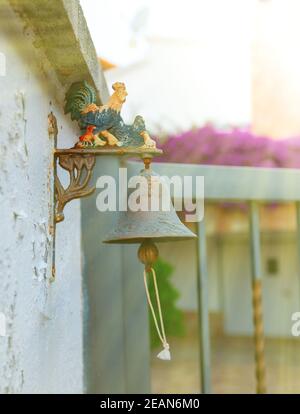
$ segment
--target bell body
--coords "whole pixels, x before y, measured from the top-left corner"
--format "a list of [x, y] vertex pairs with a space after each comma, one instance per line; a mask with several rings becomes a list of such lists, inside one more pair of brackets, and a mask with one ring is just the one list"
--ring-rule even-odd
[[[157, 174], [153, 173], [150, 169], [143, 169], [140, 175], [146, 178], [148, 183], [147, 191], [144, 192], [141, 197], [144, 197], [147, 205], [151, 206], [151, 197], [155, 205], [160, 207], [155, 212], [149, 208], [148, 211], [131, 211], [128, 205], [127, 211], [120, 213], [115, 228], [108, 234], [103, 243], [128, 244], [142, 243], [146, 239], [150, 239], [155, 242], [163, 242], [196, 238], [196, 235], [183, 224], [178, 217], [170, 199], [167, 200], [168, 210], [162, 208], [163, 204], [161, 199], [163, 192], [163, 186], [166, 185]], [[159, 184], [159, 190], [153, 190]]]

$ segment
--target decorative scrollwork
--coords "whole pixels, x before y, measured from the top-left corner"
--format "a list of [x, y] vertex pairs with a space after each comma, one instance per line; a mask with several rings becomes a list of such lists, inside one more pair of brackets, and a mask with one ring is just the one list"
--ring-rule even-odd
[[67, 188], [64, 188], [59, 179], [57, 174], [55, 174], [56, 205], [56, 210], [55, 219], [57, 223], [64, 220], [64, 216], [63, 211], [66, 204], [72, 200], [78, 198], [85, 197], [91, 194], [95, 191], [95, 187], [88, 187], [92, 174], [93, 168], [95, 164], [95, 155], [91, 154], [59, 154], [57, 157], [59, 161], [59, 165], [69, 173], [70, 182]]

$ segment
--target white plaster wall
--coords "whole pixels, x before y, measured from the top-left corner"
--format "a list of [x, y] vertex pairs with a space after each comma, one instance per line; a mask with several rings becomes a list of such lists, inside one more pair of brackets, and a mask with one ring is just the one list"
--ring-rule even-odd
[[50, 285], [49, 280], [51, 265], [51, 239], [49, 235], [50, 191], [52, 167], [51, 151], [53, 143], [49, 138], [47, 128], [47, 115], [52, 110], [57, 117], [59, 128], [59, 146], [68, 147], [73, 145], [75, 133], [74, 127], [63, 114], [62, 106], [45, 60], [33, 47], [31, 34], [18, 21], [7, 6], [6, 16], [1, 16], [0, 39], [0, 52], [6, 55], [6, 76], [0, 77], [0, 205], [1, 212], [0, 231], [0, 311], [6, 315], [6, 337], [0, 336], [0, 393], [82, 393], [83, 387], [81, 268], [80, 257], [80, 210], [78, 200], [66, 207], [65, 221], [57, 226], [57, 242], [56, 281]]

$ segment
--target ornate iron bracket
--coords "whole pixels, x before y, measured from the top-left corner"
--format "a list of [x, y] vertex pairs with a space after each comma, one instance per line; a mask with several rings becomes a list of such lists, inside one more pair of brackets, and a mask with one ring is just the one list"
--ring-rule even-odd
[[[144, 159], [150, 159], [155, 155], [160, 155], [163, 151], [155, 148], [150, 148], [146, 151], [142, 148], [132, 148], [127, 147], [123, 148], [109, 148], [87, 149], [55, 149], [54, 156], [54, 172], [55, 198], [54, 202], [55, 206], [55, 222], [58, 223], [64, 220], [64, 216], [63, 211], [66, 204], [75, 199], [89, 196], [95, 191], [95, 187], [90, 187], [89, 184], [91, 179], [97, 156], [109, 155], [120, 156], [138, 156]], [[57, 161], [60, 166], [69, 173], [69, 184], [65, 189], [61, 183], [57, 173]]]
[[94, 165], [96, 160], [95, 155], [89, 154], [78, 155], [76, 154], [58, 154], [55, 158], [58, 158], [59, 165], [69, 173], [69, 177], [70, 179], [68, 187], [64, 188], [57, 174], [54, 176], [55, 184], [55, 190], [56, 194], [55, 201], [56, 202], [55, 219], [56, 223], [63, 221], [64, 217], [63, 211], [66, 204], [72, 200], [90, 195], [95, 191], [95, 187], [89, 187], [89, 183], [91, 178]]

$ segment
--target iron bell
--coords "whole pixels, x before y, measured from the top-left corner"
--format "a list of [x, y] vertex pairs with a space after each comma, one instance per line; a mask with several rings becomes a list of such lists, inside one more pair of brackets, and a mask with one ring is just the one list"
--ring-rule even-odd
[[[162, 200], [160, 199], [162, 195], [162, 188], [165, 184], [159, 175], [155, 173], [147, 167], [140, 172], [140, 176], [145, 177], [148, 183], [148, 191], [141, 196], [146, 198], [145, 202], [150, 205], [151, 197], [155, 198], [159, 207], [158, 211], [151, 211], [151, 208], [147, 211], [133, 211], [128, 208], [126, 212], [120, 212], [116, 226], [107, 236], [103, 242], [114, 244], [136, 244], [148, 240], [155, 242], [161, 242], [181, 240], [185, 240], [198, 237], [182, 223], [177, 215], [170, 198], [168, 201], [169, 207], [166, 212], [162, 208]], [[154, 182], [159, 185], [160, 191], [155, 193], [152, 191]]]
[[[160, 359], [165, 360], [171, 360], [170, 347], [166, 335], [164, 325], [156, 275], [153, 265], [157, 259], [159, 254], [158, 250], [154, 242], [171, 241], [191, 239], [197, 236], [185, 226], [179, 219], [170, 198], [167, 201], [167, 209], [163, 208], [162, 189], [165, 184], [159, 175], [154, 173], [149, 167], [151, 160], [144, 160], [146, 169], [141, 171], [140, 176], [146, 178], [145, 190], [140, 194], [141, 204], [152, 206], [151, 202], [154, 198], [155, 205], [159, 207], [154, 210], [150, 208], [146, 211], [137, 210], [133, 211], [129, 208], [129, 204], [126, 212], [120, 212], [117, 224], [104, 241], [105, 243], [126, 244], [141, 243], [138, 252], [138, 257], [140, 261], [144, 266], [144, 282], [146, 294], [157, 332], [163, 346], [163, 350], [156, 356]], [[158, 316], [157, 315], [153, 306], [153, 300], [150, 296], [147, 279], [152, 276], [153, 279]], [[156, 191], [153, 190], [156, 183]]]

